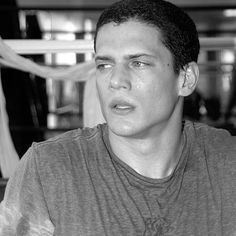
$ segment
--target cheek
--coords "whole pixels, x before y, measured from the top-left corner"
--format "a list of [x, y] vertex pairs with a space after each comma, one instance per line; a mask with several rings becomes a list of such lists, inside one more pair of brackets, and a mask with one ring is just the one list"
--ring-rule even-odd
[[162, 85], [158, 79], [159, 78], [155, 78], [153, 79], [148, 81], [146, 80], [141, 80], [136, 84], [136, 88], [139, 93], [142, 94], [142, 100], [151, 100], [160, 98], [162, 91], [163, 86]]
[[139, 86], [142, 96], [141, 95], [139, 99], [142, 104], [147, 107], [145, 108], [151, 107], [158, 106], [158, 109], [161, 109], [160, 105], [161, 106], [171, 105], [177, 96], [176, 85], [172, 82], [166, 78], [161, 78], [164, 80], [158, 80], [158, 78], [157, 78], [151, 82], [147, 85], [148, 84], [140, 84], [136, 85]]
[[105, 93], [104, 89], [105, 85], [98, 77], [96, 80], [96, 87], [97, 93], [101, 104], [102, 103], [103, 103], [105, 99]]
[[108, 90], [110, 82], [110, 73], [104, 73], [102, 74], [98, 72], [96, 72], [96, 86], [98, 91], [101, 91], [102, 95], [106, 90]]

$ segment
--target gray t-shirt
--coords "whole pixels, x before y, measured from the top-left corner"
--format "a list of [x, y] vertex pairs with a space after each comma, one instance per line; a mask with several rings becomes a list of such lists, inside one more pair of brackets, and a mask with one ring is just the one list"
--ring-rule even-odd
[[28, 235], [85, 236], [89, 235], [104, 236], [119, 235], [130, 236], [169, 236], [204, 236], [208, 235], [216, 236], [220, 235], [231, 236], [236, 235], [236, 140], [225, 131], [211, 128], [203, 124], [186, 121], [184, 129], [184, 148], [179, 162], [171, 175], [162, 179], [152, 179], [140, 175], [114, 155], [109, 144], [106, 124], [91, 129], [87, 128], [71, 131], [42, 143], [33, 144], [21, 161], [16, 173], [9, 181], [4, 199], [0, 206], [0, 235]]

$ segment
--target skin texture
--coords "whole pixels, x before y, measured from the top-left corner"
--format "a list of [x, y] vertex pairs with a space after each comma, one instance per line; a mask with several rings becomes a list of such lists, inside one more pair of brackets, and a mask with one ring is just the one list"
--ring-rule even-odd
[[[178, 75], [174, 73], [172, 56], [168, 49], [163, 45], [161, 33], [154, 27], [134, 20], [130, 20], [118, 25], [114, 23], [106, 24], [100, 28], [97, 36], [95, 61], [97, 68], [96, 75], [98, 92], [103, 114], [109, 126], [109, 137], [112, 148], [115, 154], [121, 159], [141, 174], [151, 177], [162, 177], [170, 173], [177, 161], [178, 157], [173, 158], [173, 153], [178, 153], [181, 148], [181, 129], [183, 98], [185, 85], [186, 72], [181, 71]], [[153, 167], [153, 174], [150, 168]]]

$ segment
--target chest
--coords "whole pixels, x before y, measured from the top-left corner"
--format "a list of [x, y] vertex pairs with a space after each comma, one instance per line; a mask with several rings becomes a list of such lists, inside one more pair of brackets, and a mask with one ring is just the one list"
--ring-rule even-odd
[[229, 222], [222, 222], [222, 214], [228, 215], [225, 209], [222, 209], [222, 194], [217, 186], [213, 187], [211, 182], [204, 176], [199, 176], [195, 173], [189, 173], [191, 176], [179, 178], [171, 184], [157, 188], [143, 188], [128, 179], [127, 176], [115, 175], [108, 175], [104, 172], [103, 174], [90, 175], [86, 176], [79, 180], [71, 180], [66, 184], [57, 188], [57, 195], [53, 203], [54, 207], [50, 209], [55, 227], [55, 235], [133, 235], [138, 236], [171, 235], [175, 236], [194, 235], [221, 235], [223, 231], [228, 233], [223, 235], [230, 235], [229, 232], [233, 232], [235, 226]]

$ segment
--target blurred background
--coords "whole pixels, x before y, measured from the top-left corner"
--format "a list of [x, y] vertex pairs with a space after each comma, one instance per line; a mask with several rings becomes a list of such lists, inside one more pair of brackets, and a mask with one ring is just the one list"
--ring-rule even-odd
[[[84, 82], [78, 82], [46, 80], [31, 74], [1, 66], [1, 79], [6, 101], [6, 108], [9, 119], [9, 125], [11, 136], [16, 150], [20, 158], [24, 154], [33, 141], [42, 141], [59, 133], [83, 126], [83, 104]], [[102, 10], [115, 0], [0, 0], [0, 34], [3, 39], [33, 39], [60, 40], [93, 39], [96, 22]], [[223, 127], [236, 136], [236, 67], [235, 46], [230, 47], [223, 46], [215, 50], [206, 50], [202, 48], [199, 56], [200, 74], [200, 81], [194, 94], [185, 100], [184, 114], [186, 118], [206, 123], [218, 127]], [[231, 37], [236, 39], [236, 0], [172, 0], [172, 2], [185, 10], [196, 23], [200, 37]], [[67, 67], [91, 59], [91, 54], [69, 53], [50, 53], [41, 55], [23, 55], [38, 63], [55, 67]]]

